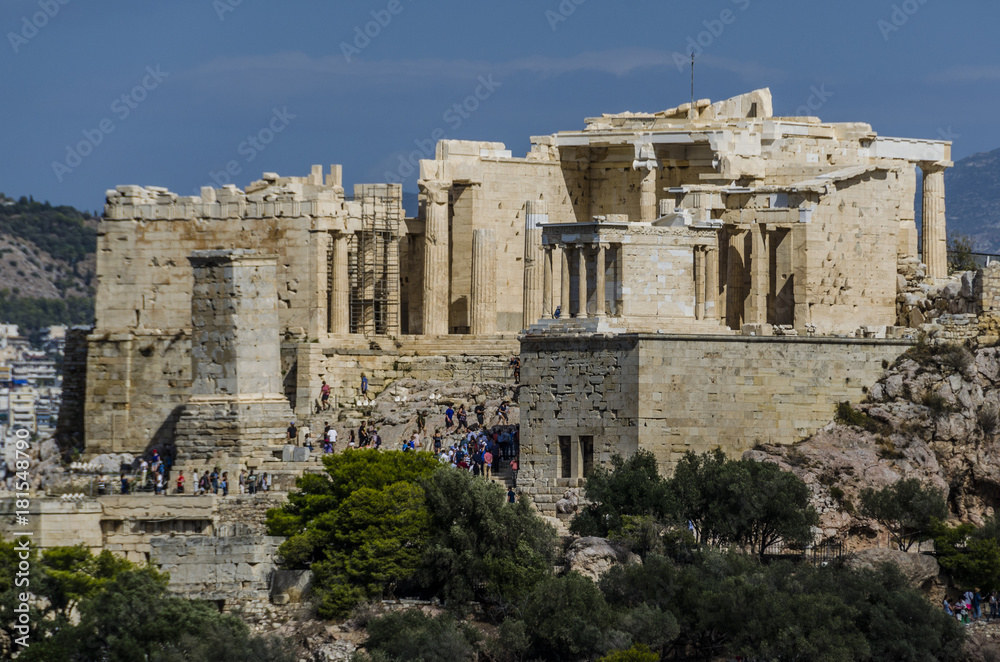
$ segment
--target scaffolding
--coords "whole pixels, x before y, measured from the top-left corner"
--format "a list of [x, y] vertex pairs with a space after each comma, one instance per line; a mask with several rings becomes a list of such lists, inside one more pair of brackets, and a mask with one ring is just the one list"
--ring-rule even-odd
[[401, 216], [401, 188], [397, 185], [365, 185], [357, 188], [355, 199], [361, 205], [361, 229], [351, 237], [348, 249], [349, 258], [350, 306], [350, 332], [367, 336], [397, 335], [399, 331], [399, 314], [400, 296], [398, 251]]

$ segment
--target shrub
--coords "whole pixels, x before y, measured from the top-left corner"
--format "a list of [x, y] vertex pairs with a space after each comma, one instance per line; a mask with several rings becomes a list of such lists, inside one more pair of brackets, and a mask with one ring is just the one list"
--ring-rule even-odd
[[858, 427], [874, 434], [883, 434], [888, 432], [888, 425], [874, 419], [866, 413], [853, 408], [850, 402], [844, 401], [837, 405], [835, 416], [835, 420], [839, 423]]
[[[449, 614], [431, 617], [418, 610], [409, 610], [400, 612], [393, 612], [371, 619], [367, 626], [368, 637], [364, 644], [367, 651], [375, 655], [371, 658], [395, 662], [406, 662], [419, 659], [423, 662], [455, 662], [474, 659], [481, 637], [474, 627], [456, 622]], [[363, 660], [366, 656], [358, 656]]]

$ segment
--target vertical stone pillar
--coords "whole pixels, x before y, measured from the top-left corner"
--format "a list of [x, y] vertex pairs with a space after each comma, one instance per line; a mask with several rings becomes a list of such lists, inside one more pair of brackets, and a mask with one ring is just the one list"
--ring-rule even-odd
[[718, 278], [719, 274], [718, 253], [717, 249], [713, 246], [709, 246], [705, 248], [705, 261], [706, 317], [710, 319], [716, 319], [718, 316]]
[[657, 201], [656, 181], [658, 172], [656, 168], [648, 168], [645, 173], [641, 182], [640, 195], [640, 221], [648, 223], [653, 222], [657, 217], [658, 208]]
[[585, 246], [579, 245], [574, 252], [577, 254], [577, 271], [576, 276], [578, 285], [577, 289], [578, 293], [576, 317], [580, 319], [584, 319], [588, 317], [587, 307], [588, 303], [587, 268], [587, 250]]
[[948, 274], [945, 193], [945, 185], [944, 174], [947, 166], [939, 163], [921, 164], [923, 179], [922, 245], [923, 261], [927, 266], [928, 275], [935, 278], [946, 278]]
[[490, 228], [482, 228], [473, 230], [472, 253], [472, 268], [470, 330], [473, 335], [495, 335], [497, 330], [496, 264], [497, 254], [497, 242], [495, 229]]
[[606, 313], [606, 280], [605, 247], [599, 243], [596, 248], [595, 259], [595, 270], [596, 274], [595, 283], [595, 316], [599, 318], [604, 317]]
[[449, 237], [449, 196], [450, 184], [442, 181], [425, 181], [420, 183], [427, 200], [426, 209], [424, 266], [423, 291], [423, 334], [428, 335], [447, 335], [449, 328], [449, 308], [448, 303], [450, 286]]
[[273, 255], [259, 255], [253, 250], [211, 250], [194, 252], [189, 259], [193, 268], [194, 282], [192, 293], [192, 395], [233, 396], [283, 393], [280, 359], [280, 338], [277, 304], [277, 257]]
[[399, 266], [399, 236], [391, 233], [387, 240], [386, 250], [387, 254], [386, 263], [386, 273], [382, 276], [386, 281], [383, 285], [388, 296], [384, 304], [386, 308], [385, 315], [385, 333], [391, 336], [398, 336], [400, 332], [400, 294], [401, 288]]
[[727, 315], [727, 324], [731, 329], [740, 330], [743, 323], [744, 294], [743, 290], [744, 270], [744, 238], [745, 232], [734, 227], [727, 232], [728, 244], [728, 263], [726, 309]]
[[349, 279], [348, 236], [344, 234], [333, 235], [332, 283], [330, 307], [330, 334], [349, 334], [350, 307], [349, 294], [350, 288]]
[[551, 247], [545, 247], [543, 254], [543, 272], [542, 303], [542, 317], [548, 319], [552, 317], [553, 310], [552, 305], [554, 291], [553, 272], [553, 251]]
[[562, 245], [561, 250], [562, 255], [561, 262], [561, 277], [560, 298], [561, 316], [564, 318], [570, 318], [571, 296], [570, 273], [570, 256], [572, 251], [571, 247], [567, 245]]
[[700, 246], [695, 246], [693, 251], [694, 265], [695, 312], [695, 320], [701, 320], [705, 319], [706, 284], [706, 273], [705, 254], [704, 247]]
[[329, 332], [331, 295], [329, 289], [331, 275], [330, 270], [331, 237], [326, 231], [310, 231], [309, 272], [310, 283], [312, 290], [313, 305], [309, 306], [308, 327], [307, 332], [309, 339], [317, 339]]
[[755, 324], [763, 324], [767, 322], [767, 301], [769, 290], [769, 262], [765, 227], [759, 223], [755, 223], [751, 229], [752, 244], [751, 265], [751, 290], [749, 300], [749, 309], [746, 315], [747, 322]]
[[543, 308], [542, 304], [544, 284], [543, 277], [542, 224], [546, 223], [548, 219], [546, 202], [542, 201], [527, 201], [525, 205], [525, 237], [524, 262], [523, 317], [522, 328], [527, 328], [538, 321], [543, 315]]

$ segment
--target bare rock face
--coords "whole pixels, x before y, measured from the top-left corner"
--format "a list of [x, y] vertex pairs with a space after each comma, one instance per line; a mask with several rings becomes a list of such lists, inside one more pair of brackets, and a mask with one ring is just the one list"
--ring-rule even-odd
[[579, 498], [575, 492], [569, 489], [563, 496], [563, 498], [556, 502], [556, 512], [562, 514], [573, 514], [577, 512], [579, 505]]
[[596, 581], [613, 566], [618, 563], [627, 565], [641, 562], [638, 556], [611, 543], [606, 539], [595, 537], [586, 537], [575, 540], [568, 549], [565, 555], [566, 564], [569, 569]]
[[916, 478], [943, 491], [954, 519], [979, 525], [1000, 506], [1000, 348], [990, 347], [972, 351], [958, 345], [919, 345], [902, 356], [870, 390], [865, 402], [853, 405], [846, 415], [796, 446], [760, 446], [744, 454], [746, 458], [774, 462], [802, 478], [811, 489], [824, 537], [844, 539], [850, 548], [867, 548], [884, 535], [878, 524], [859, 515], [861, 489], [879, 489], [902, 478]]
[[869, 568], [873, 569], [885, 563], [892, 563], [899, 567], [903, 574], [914, 588], [926, 588], [938, 577], [940, 570], [937, 560], [927, 554], [912, 553], [886, 548], [871, 548], [852, 554], [847, 560], [847, 566], [855, 570]]

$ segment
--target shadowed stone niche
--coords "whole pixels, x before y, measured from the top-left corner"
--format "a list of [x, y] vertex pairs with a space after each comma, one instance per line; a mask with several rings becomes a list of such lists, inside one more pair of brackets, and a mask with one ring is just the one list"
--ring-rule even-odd
[[212, 464], [227, 466], [234, 463], [255, 466], [272, 457], [272, 446], [281, 446], [288, 422], [294, 418], [289, 402], [283, 394], [280, 365], [280, 345], [276, 279], [277, 259], [272, 255], [260, 255], [252, 250], [194, 251], [189, 258], [194, 274], [191, 310], [192, 332], [192, 394], [179, 419], [176, 434], [178, 464], [195, 469]]

